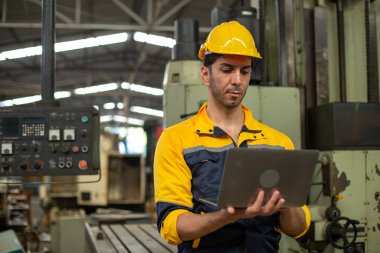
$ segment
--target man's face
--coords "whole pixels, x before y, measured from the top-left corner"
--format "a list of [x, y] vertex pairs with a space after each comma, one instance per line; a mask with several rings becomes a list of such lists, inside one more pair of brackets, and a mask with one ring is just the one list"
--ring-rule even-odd
[[209, 102], [214, 102], [229, 108], [234, 108], [240, 105], [246, 93], [249, 83], [251, 71], [251, 58], [247, 56], [229, 55], [223, 55], [216, 60], [211, 66], [211, 70], [205, 67], [202, 67], [202, 78], [206, 86], [209, 87]]

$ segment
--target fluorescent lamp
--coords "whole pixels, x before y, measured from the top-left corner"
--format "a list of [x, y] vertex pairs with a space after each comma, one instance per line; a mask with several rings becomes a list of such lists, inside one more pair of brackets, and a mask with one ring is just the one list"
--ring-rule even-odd
[[31, 47], [18, 49], [7, 51], [5, 51], [1, 53], [2, 57], [0, 57], [0, 60], [4, 59], [15, 59], [20, 58], [33, 56], [42, 54], [42, 46], [37, 46], [35, 47]]
[[164, 112], [161, 110], [157, 110], [149, 108], [137, 106], [131, 106], [130, 109], [130, 111], [137, 113], [145, 114], [159, 117], [163, 117], [164, 116]]
[[115, 108], [115, 103], [111, 102], [103, 104], [103, 108], [107, 110], [110, 110]]
[[159, 46], [173, 48], [176, 43], [176, 40], [173, 39], [168, 37], [161, 36], [150, 34], [145, 33], [141, 32], [135, 32], [133, 37], [135, 41], [151, 44]]
[[[36, 95], [32, 96], [17, 98], [9, 100], [1, 101], [0, 103], [0, 107], [6, 107], [16, 105], [26, 104], [36, 102], [41, 100], [42, 99], [41, 95]], [[59, 91], [61, 92], [56, 92], [54, 93], [54, 97], [55, 99], [66, 98], [71, 96], [71, 92], [67, 91]]]
[[122, 82], [124, 83], [121, 83], [121, 88], [131, 90], [137, 92], [148, 94], [150, 95], [161, 96], [164, 94], [164, 90], [163, 89], [155, 88], [138, 84], [131, 84], [126, 82]]
[[13, 106], [14, 105], [12, 101], [13, 100], [7, 100], [3, 101], [0, 101], [0, 107], [4, 107]]
[[120, 102], [118, 103], [117, 104], [117, 108], [119, 109], [123, 109], [124, 108], [124, 104]]
[[116, 83], [107, 83], [109, 84], [104, 84], [92, 86], [82, 88], [78, 88], [74, 90], [74, 93], [78, 95], [82, 95], [94, 93], [103, 92], [118, 89], [118, 84]]
[[127, 123], [133, 125], [143, 126], [144, 125], [144, 121], [139, 119], [126, 117], [121, 115], [105, 115], [100, 117], [100, 122], [104, 123], [105, 122], [116, 121], [114, 122]]
[[113, 120], [113, 119], [112, 115], [103, 115], [105, 116], [100, 116], [100, 122], [103, 122], [101, 123], [105, 122], [109, 122]]
[[73, 50], [86, 48], [98, 46], [111, 44], [125, 42], [128, 38], [128, 34], [126, 33], [117, 33], [119, 34], [114, 34], [102, 36], [86, 38], [87, 39], [76, 40], [64, 42], [56, 43], [55, 46], [55, 52], [60, 52]]
[[65, 98], [70, 97], [71, 97], [71, 92], [67, 91], [58, 91], [60, 92], [55, 92], [54, 94], [54, 98], [57, 99]]
[[[128, 33], [120, 33], [108, 35], [93, 37], [77, 40], [55, 43], [55, 52], [60, 52], [80, 49], [98, 46], [125, 42], [128, 38]], [[0, 55], [0, 61], [3, 61], [7, 59], [12, 59], [28, 57], [32, 56], [41, 55], [42, 53], [42, 46], [36, 46], [34, 47], [30, 47], [1, 52]]]
[[127, 119], [127, 123], [133, 125], [143, 126], [144, 125], [144, 121], [139, 119], [131, 118], [128, 117]]
[[20, 98], [12, 99], [13, 104], [16, 105], [26, 104], [36, 102], [41, 100], [41, 95], [36, 95], [32, 96], [24, 97]]

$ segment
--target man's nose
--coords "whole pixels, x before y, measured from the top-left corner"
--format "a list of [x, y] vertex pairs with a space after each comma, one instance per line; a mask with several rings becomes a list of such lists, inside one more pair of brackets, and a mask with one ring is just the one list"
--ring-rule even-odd
[[238, 85], [240, 85], [242, 81], [242, 75], [240, 71], [241, 70], [238, 70], [234, 71], [232, 78], [232, 83]]

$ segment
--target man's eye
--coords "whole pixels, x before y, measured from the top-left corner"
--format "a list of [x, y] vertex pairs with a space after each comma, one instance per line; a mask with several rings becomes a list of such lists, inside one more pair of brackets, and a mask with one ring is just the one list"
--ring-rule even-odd
[[229, 68], [224, 68], [220, 70], [224, 73], [230, 73], [232, 70]]
[[247, 70], [242, 70], [241, 73], [243, 75], [247, 75], [251, 73], [251, 70], [249, 69], [245, 69]]

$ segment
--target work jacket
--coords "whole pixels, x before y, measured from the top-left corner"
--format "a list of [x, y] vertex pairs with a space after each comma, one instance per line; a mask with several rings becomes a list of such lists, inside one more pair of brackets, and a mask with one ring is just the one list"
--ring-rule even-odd
[[[205, 103], [195, 116], [164, 130], [157, 144], [154, 162], [154, 176], [155, 198], [158, 219], [157, 224], [161, 236], [170, 244], [177, 244], [180, 253], [195, 252], [220, 253], [267, 252], [277, 252], [281, 235], [278, 229], [278, 213], [271, 216], [263, 216], [247, 219], [241, 219], [201, 238], [183, 242], [178, 236], [176, 224], [179, 215], [188, 212], [200, 214], [218, 211], [217, 207], [200, 202], [199, 198], [216, 199], [227, 149], [237, 147], [242, 148], [293, 149], [294, 147], [290, 139], [286, 135], [255, 120], [250, 110], [242, 104], [244, 123], [236, 144], [230, 136], [212, 122], [206, 111], [207, 103]], [[306, 226], [303, 235], [307, 230], [310, 223], [310, 216], [307, 208], [303, 206], [306, 216]]]

